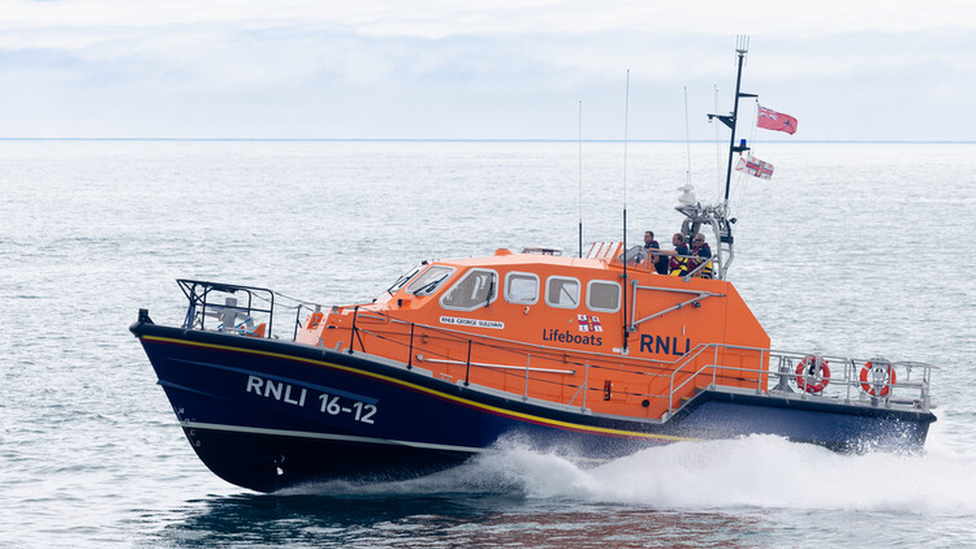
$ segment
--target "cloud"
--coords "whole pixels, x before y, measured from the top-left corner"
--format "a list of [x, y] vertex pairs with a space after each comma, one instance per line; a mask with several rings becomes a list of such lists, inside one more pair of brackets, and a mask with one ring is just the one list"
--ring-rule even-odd
[[[734, 73], [733, 32], [753, 33], [745, 85], [801, 119], [801, 139], [965, 138], [976, 121], [969, 113], [967, 92], [976, 82], [976, 7], [964, 2], [918, 2], [854, 3], [830, 0], [803, 8], [775, 1], [597, 2], [549, 0], [493, 2], [490, 11], [481, 3], [434, 1], [395, 3], [377, 1], [327, 2], [84, 0], [42, 2], [6, 0], [0, 31], [0, 103], [13, 106], [0, 125], [0, 136], [256, 137], [541, 138], [575, 137], [577, 101], [583, 100], [589, 138], [621, 137], [624, 71], [631, 69], [633, 138], [681, 138], [684, 134], [683, 87], [687, 87], [693, 118], [692, 137], [707, 138], [714, 134], [699, 113], [714, 109], [713, 85], [718, 85], [727, 108]], [[965, 114], [934, 128], [924, 114], [933, 104]]]

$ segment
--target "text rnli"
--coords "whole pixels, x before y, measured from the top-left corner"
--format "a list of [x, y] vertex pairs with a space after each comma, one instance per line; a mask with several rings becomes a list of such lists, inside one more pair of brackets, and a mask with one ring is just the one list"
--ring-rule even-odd
[[690, 351], [690, 338], [685, 338], [683, 351], [679, 345], [679, 337], [670, 336], [665, 336], [645, 334], [640, 336], [640, 352], [645, 353], [662, 354], [676, 356], [682, 356]]

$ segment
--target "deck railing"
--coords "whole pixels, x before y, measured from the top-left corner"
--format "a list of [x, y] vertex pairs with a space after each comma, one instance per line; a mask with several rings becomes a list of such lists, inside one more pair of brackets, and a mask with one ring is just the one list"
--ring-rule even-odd
[[[563, 386], [562, 397], [553, 402], [587, 409], [588, 394], [610, 390], [590, 383], [592, 371], [624, 371], [628, 374], [667, 380], [666, 387], [659, 392], [629, 394], [645, 401], [666, 399], [662, 418], [671, 415], [700, 390], [732, 387], [762, 395], [790, 395], [802, 399], [823, 399], [874, 406], [906, 405], [923, 410], [931, 408], [929, 388], [934, 365], [915, 362], [890, 362], [884, 359], [859, 359], [722, 344], [699, 344], [674, 362], [526, 343], [436, 326], [411, 323], [371, 311], [370, 315], [381, 319], [389, 327], [401, 325], [410, 329], [380, 331], [361, 322], [350, 330], [348, 350], [371, 352], [367, 342], [401, 345], [406, 351], [405, 362], [409, 364], [428, 363], [432, 365], [463, 367], [463, 375], [456, 376], [466, 386], [484, 380], [487, 373], [520, 377], [518, 391], [525, 398], [540, 391], [529, 391], [530, 383]], [[442, 357], [426, 346], [422, 355], [415, 355], [417, 333], [440, 340]], [[862, 378], [861, 370], [872, 366], [895, 372], [893, 379], [889, 374], [880, 379]], [[511, 354], [514, 360], [506, 364], [471, 358], [488, 354], [497, 355], [500, 350]], [[804, 361], [821, 367], [810, 369]]]
[[[717, 387], [716, 379], [721, 373], [752, 372], [750, 370], [719, 363], [717, 357], [723, 352], [759, 353], [761, 361], [775, 362], [776, 370], [768, 369], [760, 373], [755, 394], [776, 395], [796, 394], [800, 399], [824, 399], [875, 406], [906, 405], [926, 411], [932, 407], [930, 387], [932, 373], [937, 367], [925, 363], [906, 361], [891, 362], [883, 358], [860, 359], [720, 344], [704, 344], [696, 347], [679, 361], [671, 375], [668, 414], [673, 414], [680, 406], [680, 397], [688, 385], [710, 374], [711, 382], [707, 387], [695, 386], [695, 390]], [[708, 354], [709, 350], [714, 352], [716, 359], [689, 372], [687, 367], [695, 363], [696, 357]]]
[[[275, 292], [270, 289], [243, 285], [218, 283], [187, 279], [178, 279], [177, 282], [189, 302], [182, 327], [189, 329], [212, 329], [223, 332], [235, 332], [256, 337], [272, 337]], [[256, 331], [263, 323], [264, 327]]]

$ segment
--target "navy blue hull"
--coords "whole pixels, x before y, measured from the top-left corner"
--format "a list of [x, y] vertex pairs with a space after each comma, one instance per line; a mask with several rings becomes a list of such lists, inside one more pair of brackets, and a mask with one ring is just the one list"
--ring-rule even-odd
[[923, 446], [929, 425], [935, 418], [929, 413], [890, 410], [823, 402], [703, 390], [668, 421], [596, 415], [574, 407], [548, 405], [514, 396], [434, 378], [420, 371], [358, 353], [353, 355], [285, 342], [138, 323], [130, 328], [140, 339], [194, 450], [210, 469], [229, 482], [259, 491], [270, 491], [299, 483], [335, 479], [393, 480], [417, 476], [454, 466], [494, 445], [502, 436], [519, 436], [541, 450], [555, 449], [587, 458], [614, 458], [651, 445], [693, 439], [727, 438], [754, 433], [770, 433], [841, 450], [853, 448], [866, 439], [915, 450]]

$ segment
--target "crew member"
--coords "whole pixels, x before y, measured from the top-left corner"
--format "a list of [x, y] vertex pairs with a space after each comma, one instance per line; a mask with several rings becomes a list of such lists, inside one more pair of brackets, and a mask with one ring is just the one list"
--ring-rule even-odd
[[675, 233], [672, 238], [672, 243], [675, 249], [673, 250], [659, 250], [654, 253], [670, 256], [669, 269], [671, 276], [686, 276], [690, 271], [688, 262], [689, 250], [686, 244], [684, 235], [680, 233]]
[[692, 242], [691, 255], [695, 257], [689, 260], [689, 270], [693, 271], [704, 262], [705, 266], [695, 274], [696, 276], [709, 279], [713, 278], [713, 271], [711, 258], [712, 253], [703, 235], [699, 233], [700, 234], [696, 234]]
[[652, 263], [653, 267], [657, 273], [667, 275], [668, 273], [668, 260], [661, 254], [654, 253], [655, 250], [660, 250], [660, 245], [654, 238], [654, 233], [651, 231], [646, 231], [644, 235], [644, 246], [648, 251], [648, 255], [649, 259]]

